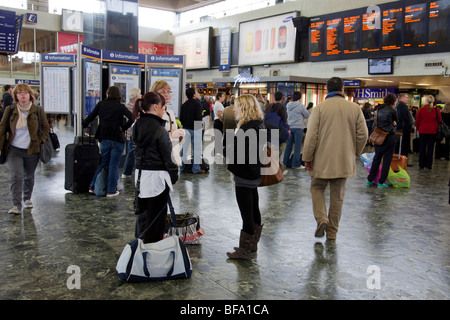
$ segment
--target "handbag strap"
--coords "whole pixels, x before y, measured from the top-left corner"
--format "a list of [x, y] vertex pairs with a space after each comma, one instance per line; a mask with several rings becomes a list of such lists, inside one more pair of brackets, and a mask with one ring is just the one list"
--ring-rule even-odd
[[442, 122], [440, 121], [439, 120], [439, 116], [437, 108], [435, 106], [436, 118], [437, 121], [439, 126]]
[[177, 227], [176, 220], [176, 216], [174, 208], [172, 204], [171, 198], [169, 194], [168, 203], [171, 214], [172, 223], [175, 228]]

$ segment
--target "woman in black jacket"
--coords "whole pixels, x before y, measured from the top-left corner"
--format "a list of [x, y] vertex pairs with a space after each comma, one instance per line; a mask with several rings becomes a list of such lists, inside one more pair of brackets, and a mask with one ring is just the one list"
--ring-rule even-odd
[[[132, 124], [132, 114], [121, 102], [121, 96], [119, 88], [112, 86], [107, 89], [106, 94], [107, 99], [103, 101], [98, 102], [94, 109], [82, 123], [84, 128], [88, 126], [98, 115], [99, 119], [99, 125], [96, 133], [96, 137], [101, 143], [101, 149], [102, 161], [99, 167], [98, 167], [90, 184], [89, 192], [94, 194], [94, 186], [98, 175], [104, 167], [108, 167], [107, 197], [112, 197], [118, 195], [117, 186], [119, 175], [118, 171], [121, 158], [125, 145], [125, 138], [124, 133]], [[127, 122], [123, 121], [125, 116], [128, 120]]]
[[398, 121], [397, 113], [394, 107], [396, 103], [397, 99], [395, 95], [391, 93], [384, 97], [384, 104], [380, 106], [376, 109], [376, 113], [374, 125], [375, 126], [388, 133], [382, 145], [375, 145], [375, 156], [374, 156], [370, 172], [367, 179], [368, 179], [367, 185], [372, 186], [382, 159], [383, 159], [381, 174], [379, 180], [378, 187], [385, 187], [389, 186], [385, 182], [387, 178], [395, 147], [396, 142], [395, 127]]
[[260, 155], [262, 152], [262, 148], [267, 139], [261, 139], [264, 126], [264, 117], [260, 109], [259, 104], [255, 97], [251, 95], [243, 95], [235, 99], [235, 112], [238, 123], [237, 127], [238, 129], [234, 137], [234, 154], [231, 150], [227, 151], [227, 155], [234, 155], [234, 159], [229, 159], [228, 170], [234, 174], [236, 198], [241, 214], [243, 225], [240, 235], [239, 245], [234, 252], [227, 252], [228, 257], [235, 259], [250, 259], [250, 252], [256, 252], [262, 228], [261, 219], [261, 214], [259, 208], [259, 197], [257, 189], [261, 182], [261, 166]]
[[[142, 99], [137, 99], [134, 110], [140, 114], [139, 119], [136, 121], [132, 131], [132, 140], [135, 146], [136, 170], [135, 176], [136, 182], [139, 177], [139, 170], [141, 170], [140, 177], [139, 196], [138, 201], [141, 212], [137, 217], [135, 233], [136, 237], [140, 236], [144, 232], [143, 239], [144, 243], [156, 242], [163, 239], [167, 214], [167, 205], [170, 191], [178, 178], [178, 166], [172, 160], [172, 144], [169, 134], [165, 128], [165, 120], [162, 119], [165, 111], [165, 103], [163, 95], [153, 92], [147, 92]], [[160, 214], [158, 218], [148, 230], [145, 230], [153, 220]]]

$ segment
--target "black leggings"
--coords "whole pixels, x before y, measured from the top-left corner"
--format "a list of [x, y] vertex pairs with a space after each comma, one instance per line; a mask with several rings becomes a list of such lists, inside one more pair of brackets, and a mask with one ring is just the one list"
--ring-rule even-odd
[[240, 187], [236, 186], [235, 189], [237, 202], [240, 210], [243, 223], [243, 231], [249, 234], [254, 235], [254, 224], [261, 225], [261, 214], [259, 208], [259, 197], [257, 188], [252, 188]]
[[161, 213], [157, 220], [153, 224], [145, 233], [142, 238], [144, 243], [150, 243], [159, 241], [163, 239], [166, 224], [167, 212], [167, 207], [170, 188], [166, 185], [165, 189], [162, 193], [155, 197], [147, 198], [139, 198], [139, 204], [140, 208], [145, 208], [144, 212], [138, 215], [136, 222], [135, 235], [137, 239], [141, 234], [155, 218], [161, 211]]

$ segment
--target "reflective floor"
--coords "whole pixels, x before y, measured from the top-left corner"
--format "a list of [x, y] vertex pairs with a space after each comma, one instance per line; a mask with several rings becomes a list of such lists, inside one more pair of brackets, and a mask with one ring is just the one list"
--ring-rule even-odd
[[[114, 269], [124, 245], [133, 239], [135, 218], [132, 210], [134, 193], [132, 180], [119, 178], [120, 195], [114, 198], [104, 198], [86, 194], [74, 194], [64, 189], [64, 146], [73, 141], [73, 129], [60, 125], [58, 134], [62, 146], [49, 165], [38, 165], [33, 196], [34, 209], [25, 210], [19, 216], [6, 213], [12, 206], [9, 191], [9, 175], [6, 164], [0, 167], [0, 299], [125, 299], [230, 300], [365, 299], [450, 299], [450, 207], [448, 203], [449, 161], [436, 159], [432, 171], [418, 171], [418, 155], [409, 156], [411, 183], [411, 189], [365, 187], [367, 173], [361, 161], [357, 158], [357, 177], [348, 180], [340, 228], [336, 242], [314, 237], [315, 225], [309, 191], [310, 179], [304, 170], [291, 170], [280, 185], [258, 189], [264, 226], [258, 252], [248, 261], [234, 261], [227, 259], [226, 253], [238, 244], [241, 221], [231, 176], [224, 165], [212, 165], [209, 173], [203, 175], [181, 174], [172, 197], [175, 208], [179, 213], [188, 211], [199, 213], [205, 234], [200, 245], [187, 247], [193, 264], [193, 273], [191, 279], [137, 284], [127, 284], [120, 281]], [[80, 274], [80, 288], [70, 289], [72, 270], [78, 266]]]

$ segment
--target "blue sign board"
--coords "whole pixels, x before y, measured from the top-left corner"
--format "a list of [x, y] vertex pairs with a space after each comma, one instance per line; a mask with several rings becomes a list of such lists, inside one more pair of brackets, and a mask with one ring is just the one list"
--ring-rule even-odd
[[39, 86], [40, 84], [40, 80], [23, 79], [15, 79], [15, 84], [21, 84], [34, 85]]
[[219, 67], [219, 71], [222, 72], [226, 72], [230, 71], [231, 48], [231, 27], [227, 27], [225, 28], [221, 28], [220, 31], [220, 50]]
[[183, 56], [181, 55], [150, 55], [149, 54], [147, 63], [154, 65], [158, 64], [169, 65], [182, 65], [183, 63]]
[[88, 58], [96, 60], [100, 60], [101, 58], [101, 52], [103, 52], [99, 49], [98, 49], [84, 45], [82, 45], [81, 52], [82, 56], [86, 58]]
[[37, 19], [37, 14], [35, 13], [26, 13], [26, 23], [29, 24], [37, 24], [38, 20]]
[[177, 78], [180, 76], [180, 69], [152, 69], [151, 72], [151, 76], [154, 77]]
[[16, 50], [16, 13], [13, 11], [4, 10], [0, 10], [0, 52], [12, 53], [16, 53], [15, 48]]
[[126, 63], [144, 64], [145, 62], [145, 55], [132, 53], [120, 52], [102, 50], [102, 57], [103, 61], [119, 62]]
[[356, 98], [369, 99], [382, 99], [389, 93], [395, 94], [395, 89], [393, 88], [363, 88], [359, 89], [354, 89], [354, 95]]
[[73, 54], [42, 54], [41, 57], [41, 63], [44, 64], [74, 64], [76, 60], [76, 56]]
[[344, 86], [347, 87], [360, 87], [361, 85], [361, 80], [344, 80]]

